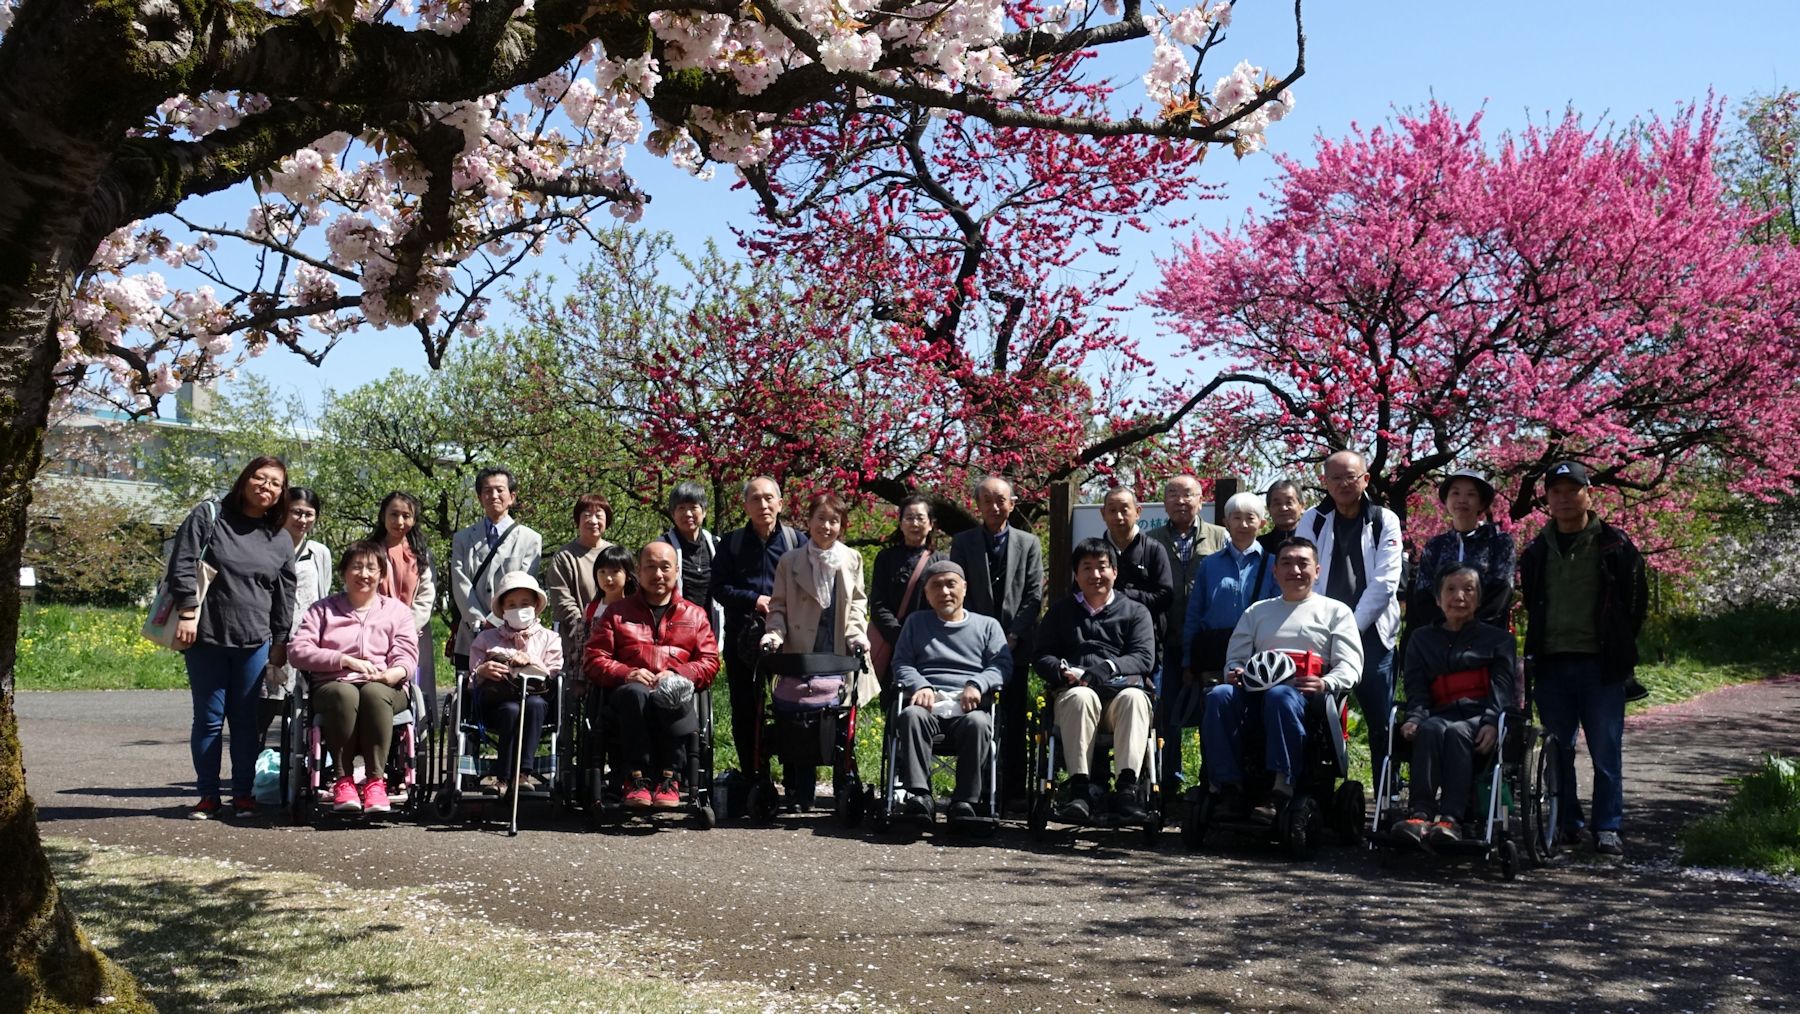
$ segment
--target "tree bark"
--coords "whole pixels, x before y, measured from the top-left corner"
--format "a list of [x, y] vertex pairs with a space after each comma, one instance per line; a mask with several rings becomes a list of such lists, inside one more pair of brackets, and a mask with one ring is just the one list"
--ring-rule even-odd
[[[0, 852], [8, 866], [0, 888], [0, 1010], [86, 1008], [105, 995], [112, 998], [109, 1010], [150, 1010], [132, 980], [91, 946], [60, 895], [41, 842], [33, 805], [27, 793], [14, 706], [14, 688], [21, 598], [17, 580], [32, 482], [39, 466], [52, 389], [52, 370], [60, 354], [53, 326], [62, 281], [25, 287], [0, 278], [0, 416], [6, 423], [0, 438]], [[0, 245], [23, 237], [0, 237]]]

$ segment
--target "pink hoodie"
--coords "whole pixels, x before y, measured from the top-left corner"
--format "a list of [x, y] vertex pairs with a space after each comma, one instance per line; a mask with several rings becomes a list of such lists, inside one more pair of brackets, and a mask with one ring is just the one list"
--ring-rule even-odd
[[384, 669], [401, 665], [411, 678], [416, 672], [418, 660], [417, 632], [409, 604], [377, 593], [363, 619], [358, 617], [345, 594], [338, 593], [313, 603], [306, 612], [298, 631], [289, 644], [289, 664], [296, 669], [309, 673], [315, 685], [354, 676], [341, 664], [345, 654], [371, 661]]

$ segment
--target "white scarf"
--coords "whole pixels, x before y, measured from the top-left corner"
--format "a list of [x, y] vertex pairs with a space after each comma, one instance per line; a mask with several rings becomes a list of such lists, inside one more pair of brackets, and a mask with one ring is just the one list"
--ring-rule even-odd
[[841, 542], [835, 543], [828, 549], [820, 550], [815, 543], [808, 542], [805, 547], [811, 571], [811, 587], [806, 589], [822, 609], [831, 603], [837, 572], [845, 564], [847, 551]]

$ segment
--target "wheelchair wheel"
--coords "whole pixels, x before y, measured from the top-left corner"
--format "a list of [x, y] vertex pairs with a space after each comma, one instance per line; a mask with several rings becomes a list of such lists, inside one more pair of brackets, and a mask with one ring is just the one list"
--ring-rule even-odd
[[770, 781], [763, 779], [756, 782], [750, 789], [746, 806], [746, 816], [752, 823], [764, 825], [772, 824], [775, 819], [777, 803], [775, 789]]
[[1342, 782], [1334, 792], [1331, 803], [1331, 826], [1343, 844], [1353, 846], [1361, 843], [1368, 815], [1366, 796], [1362, 783], [1353, 780]]
[[1203, 847], [1206, 834], [1212, 815], [1213, 800], [1212, 795], [1203, 785], [1190, 790], [1187, 794], [1187, 801], [1180, 827], [1182, 845], [1190, 850], [1197, 850]]
[[1558, 837], [1560, 830], [1560, 754], [1562, 746], [1554, 735], [1544, 734], [1533, 751], [1527, 750], [1525, 796], [1521, 811], [1524, 836], [1529, 857], [1538, 865], [1547, 865], [1561, 852]]
[[842, 827], [855, 828], [862, 822], [866, 797], [860, 780], [853, 772], [838, 777], [834, 789], [834, 814]]
[[1516, 879], [1519, 867], [1520, 857], [1518, 848], [1511, 839], [1505, 839], [1500, 842], [1498, 850], [1498, 859], [1500, 871], [1503, 879], [1510, 882]]
[[462, 817], [461, 792], [447, 785], [438, 790], [433, 797], [433, 811], [440, 821], [452, 824], [460, 823]]
[[1054, 803], [1054, 793], [1041, 790], [1032, 803], [1028, 817], [1028, 826], [1033, 835], [1041, 839], [1048, 834], [1048, 826]]
[[1279, 829], [1288, 855], [1293, 859], [1306, 860], [1313, 858], [1317, 847], [1319, 834], [1323, 824], [1323, 817], [1318, 803], [1310, 796], [1297, 793], [1284, 810]]
[[701, 830], [710, 830], [716, 826], [716, 813], [710, 805], [702, 805], [697, 808], [695, 818], [695, 824]]

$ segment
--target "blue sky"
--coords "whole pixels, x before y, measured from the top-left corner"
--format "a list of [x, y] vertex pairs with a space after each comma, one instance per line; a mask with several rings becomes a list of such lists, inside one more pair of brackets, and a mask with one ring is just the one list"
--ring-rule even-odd
[[[1435, 97], [1464, 116], [1485, 107], [1484, 134], [1555, 118], [1571, 106], [1590, 120], [1624, 121], [1649, 113], [1665, 114], [1712, 91], [1735, 107], [1746, 96], [1796, 84], [1792, 51], [1800, 32], [1800, 0], [1711, 4], [1521, 0], [1509, 3], [1311, 1], [1307, 4], [1308, 72], [1295, 88], [1297, 110], [1269, 132], [1270, 149], [1304, 160], [1318, 135], [1335, 136], [1383, 121], [1394, 109], [1418, 108]], [[750, 222], [750, 196], [730, 189], [729, 169], [710, 182], [695, 181], [640, 150], [627, 160], [652, 198], [642, 226], [673, 232], [682, 248], [697, 248], [710, 237], [731, 248], [730, 225]], [[1156, 260], [1198, 227], [1220, 227], [1259, 207], [1276, 166], [1262, 153], [1239, 162], [1219, 151], [1205, 165], [1209, 180], [1223, 185], [1222, 198], [1170, 210], [1170, 216], [1195, 220], [1186, 230], [1160, 229], [1127, 242], [1122, 265], [1137, 292], [1155, 286]], [[312, 401], [326, 384], [343, 390], [396, 368], [423, 368], [423, 357], [412, 332], [393, 330], [355, 335], [333, 351], [324, 370], [313, 369], [288, 352], [273, 352], [248, 368], [283, 389], [298, 391]], [[1293, 59], [1291, 3], [1240, 0], [1234, 26], [1206, 71], [1210, 81], [1243, 57], [1285, 74]], [[1123, 99], [1139, 101], [1149, 50], [1137, 46], [1106, 56], [1101, 69], [1122, 83]], [[1158, 334], [1148, 312], [1138, 312], [1127, 321], [1135, 336], [1159, 356], [1183, 354]], [[536, 268], [566, 277], [583, 256], [578, 248], [552, 247]], [[506, 323], [506, 310], [496, 306], [495, 322]]]

